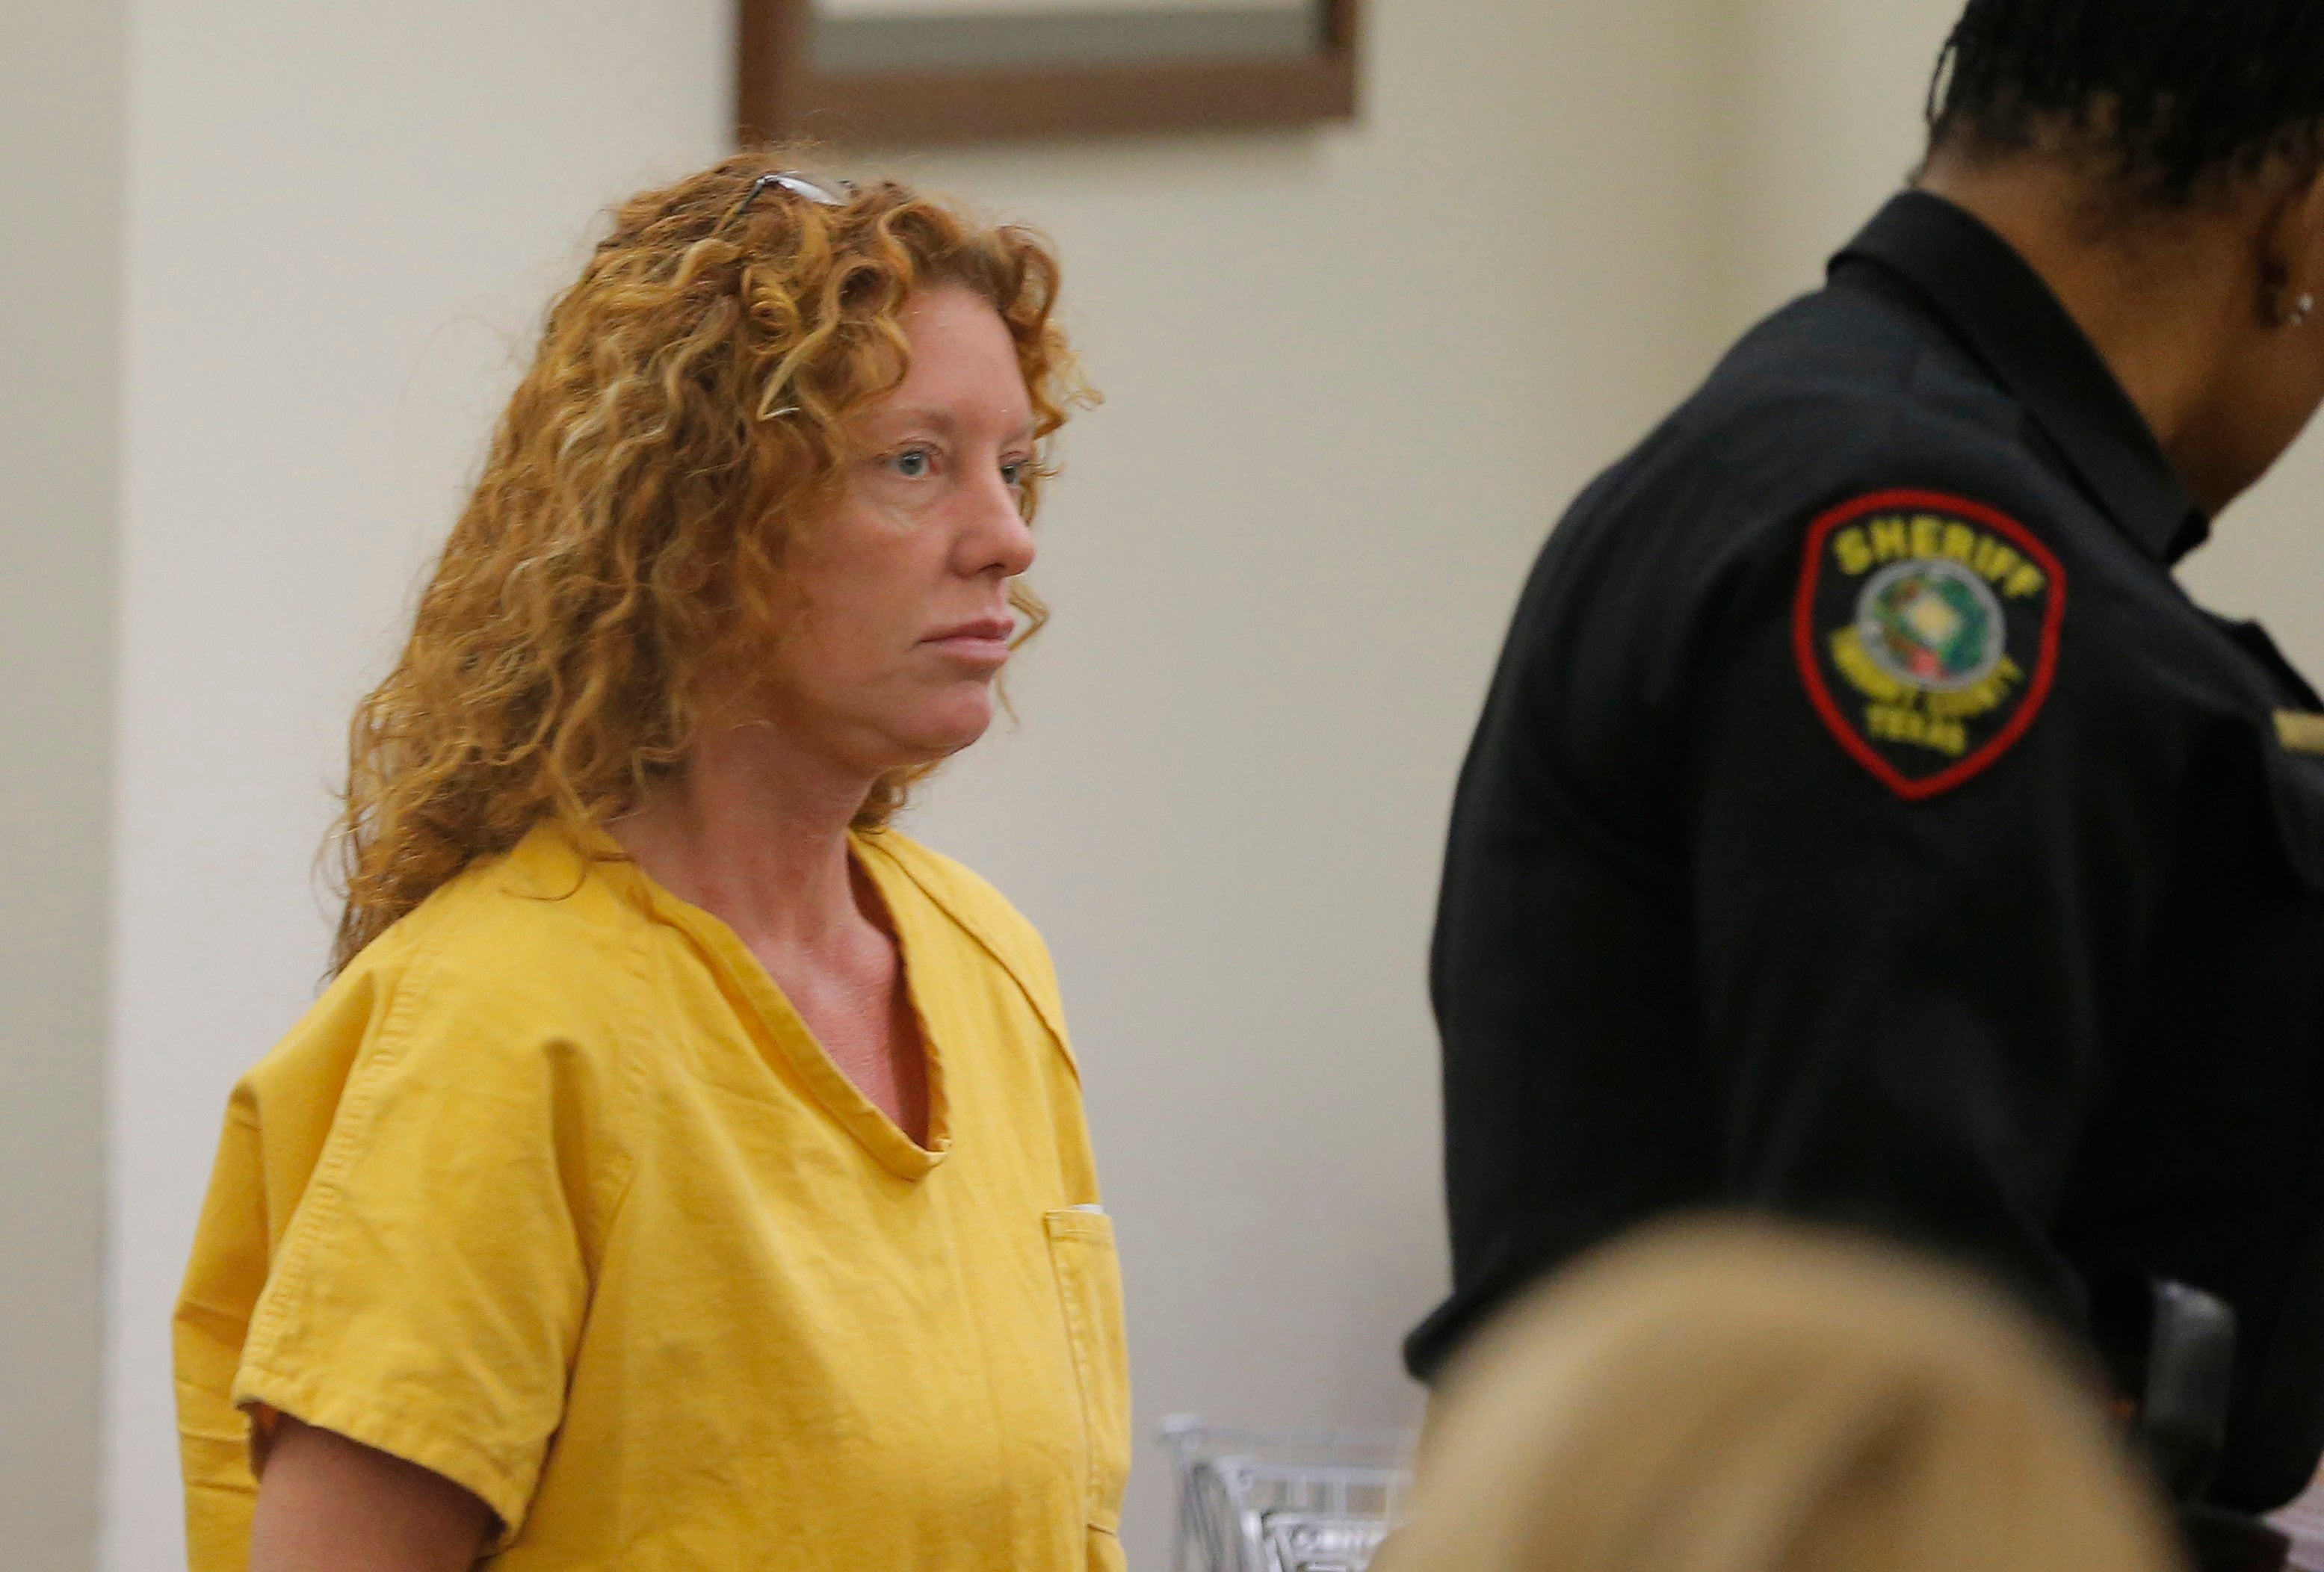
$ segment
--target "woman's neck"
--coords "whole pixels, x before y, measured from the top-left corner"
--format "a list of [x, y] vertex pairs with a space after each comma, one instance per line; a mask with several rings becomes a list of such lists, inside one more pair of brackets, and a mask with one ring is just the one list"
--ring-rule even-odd
[[2250, 279], [2264, 214], [2278, 194], [2276, 178], [2253, 179], [2211, 205], [2181, 214], [2114, 220], [2110, 229], [2093, 212], [2089, 176], [2064, 161], [2029, 155], [1980, 163], [1957, 156], [1932, 159], [1918, 183], [1968, 211], [2005, 239], [2046, 283], [2106, 361], [2198, 503], [2216, 513], [2254, 476], [2224, 478], [2216, 439], [2220, 403], [2249, 373], [2250, 345], [2260, 337], [2256, 281]]
[[706, 722], [681, 768], [659, 783], [638, 809], [608, 824], [611, 834], [647, 874], [672, 894], [720, 917], [751, 945], [816, 950], [873, 920], [864, 910], [849, 854], [847, 832], [875, 781], [790, 745], [772, 724]]

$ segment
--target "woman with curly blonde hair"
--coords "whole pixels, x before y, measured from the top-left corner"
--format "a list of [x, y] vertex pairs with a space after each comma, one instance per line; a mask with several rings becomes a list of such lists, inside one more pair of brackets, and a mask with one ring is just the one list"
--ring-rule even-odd
[[193, 1567], [388, 1568], [1080, 1568], [1113, 1567], [1129, 1422], [1117, 1279], [1052, 970], [1038, 935], [988, 885], [888, 827], [911, 784], [987, 729], [996, 677], [1044, 614], [1024, 586], [1046, 442], [1083, 391], [1054, 315], [1058, 269], [1044, 244], [890, 182], [854, 188], [751, 153], [630, 201], [547, 324], [391, 675], [358, 708], [339, 849], [346, 895], [331, 987], [235, 1093], [175, 1326]]

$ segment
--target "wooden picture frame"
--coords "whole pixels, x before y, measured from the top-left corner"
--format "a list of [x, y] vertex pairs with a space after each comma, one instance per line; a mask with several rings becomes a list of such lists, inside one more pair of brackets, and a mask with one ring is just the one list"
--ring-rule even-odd
[[891, 146], [1292, 126], [1353, 118], [1358, 106], [1360, 0], [1316, 0], [1315, 46], [1312, 53], [1268, 59], [1157, 59], [1110, 63], [986, 61], [964, 68], [915, 62], [901, 69], [831, 70], [816, 63], [816, 0], [739, 0], [737, 134], [744, 144], [803, 137], [843, 146]]

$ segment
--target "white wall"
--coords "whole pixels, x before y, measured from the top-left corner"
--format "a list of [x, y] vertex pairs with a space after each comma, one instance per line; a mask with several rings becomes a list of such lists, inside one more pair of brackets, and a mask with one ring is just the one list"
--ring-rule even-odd
[[0, 910], [0, 1387], [10, 1422], [0, 1426], [0, 1539], [11, 1565], [71, 1572], [91, 1566], [97, 1513], [100, 1135], [103, 1118], [118, 367], [124, 5], [90, 0], [12, 16], [0, 64], [0, 863], [11, 876]]
[[2258, 619], [2312, 684], [2324, 684], [2324, 439], [2312, 428], [2269, 477], [2221, 517], [2212, 543], [2189, 559], [2181, 579], [2202, 603], [2229, 615]]
[[[995, 877], [1048, 930], [1061, 960], [1130, 1280], [1141, 1430], [1175, 1408], [1263, 1426], [1411, 1420], [1395, 1341], [1442, 1290], [1434, 1063], [1422, 973], [1437, 849], [1453, 773], [1522, 568], [1563, 500], [1698, 372], [1705, 347], [1700, 0], [1512, 6], [1491, 0], [1381, 0], [1365, 124], [1322, 133], [947, 155], [905, 167], [1058, 235], [1072, 271], [1074, 322], [1111, 403], [1074, 433], [1039, 575], [1061, 615], [1019, 684], [1026, 726], [936, 785], [918, 827]], [[312, 996], [327, 925], [309, 875], [349, 705], [384, 657], [428, 547], [445, 529], [531, 319], [607, 198], [717, 152], [726, 115], [725, 5], [638, 7], [437, 0], [370, 8], [138, 0], [134, 33], [112, 1186], [106, 1567], [170, 1566], [179, 1540], [165, 1325], [227, 1087]], [[1152, 1567], [1167, 1533], [1162, 1457], [1141, 1442], [1131, 1545]]]
[[1719, 250], [1714, 301], [1721, 330], [1731, 337], [1781, 303], [1821, 283], [1825, 262], [1904, 180], [1919, 161], [1925, 142], [1922, 113], [1932, 69], [1964, 0], [1713, 0], [1721, 88], [1712, 111], [1720, 123], [1714, 216]]

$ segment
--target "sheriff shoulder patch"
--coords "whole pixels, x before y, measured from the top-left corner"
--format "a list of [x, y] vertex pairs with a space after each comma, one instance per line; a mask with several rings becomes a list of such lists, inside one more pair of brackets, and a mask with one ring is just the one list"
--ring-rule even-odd
[[2052, 685], [2066, 597], [2065, 574], [2054, 555], [2018, 522], [1983, 504], [1937, 493], [1897, 490], [1859, 497], [1821, 517], [1808, 532], [1796, 604], [1794, 652], [1811, 702], [1843, 748], [1879, 780], [1905, 800], [1923, 801], [1955, 788], [1991, 766], [2029, 730]]

